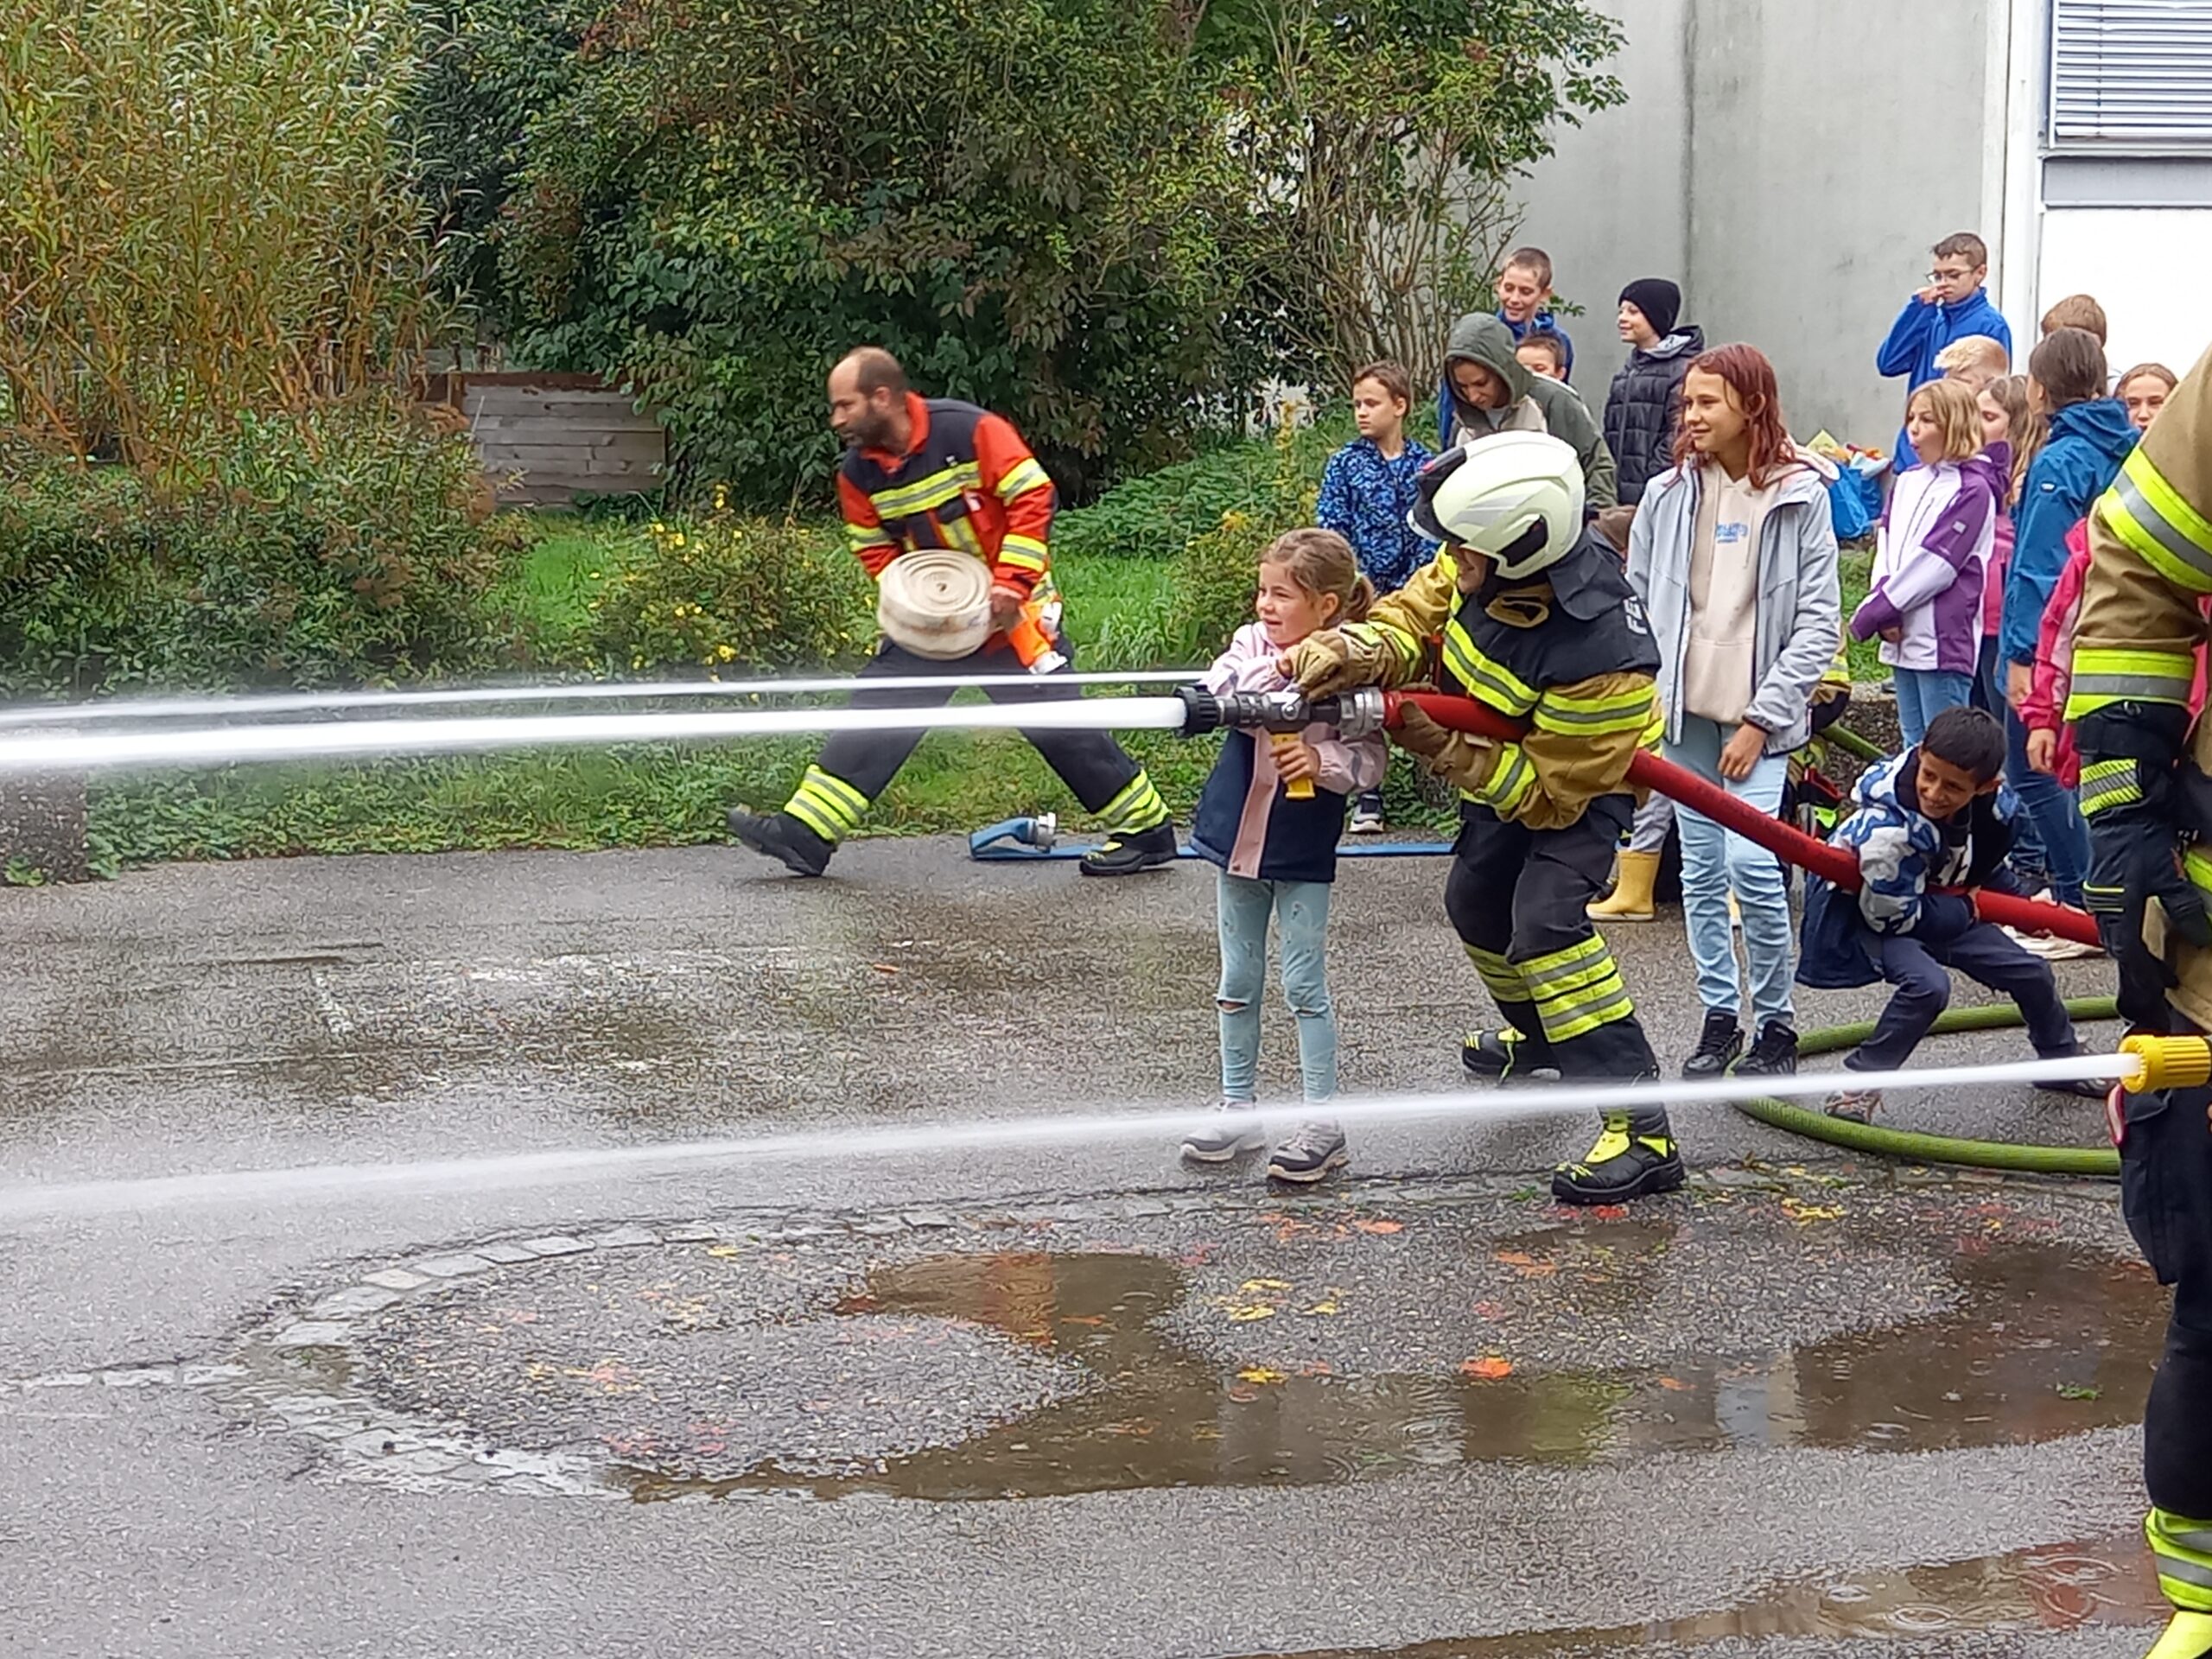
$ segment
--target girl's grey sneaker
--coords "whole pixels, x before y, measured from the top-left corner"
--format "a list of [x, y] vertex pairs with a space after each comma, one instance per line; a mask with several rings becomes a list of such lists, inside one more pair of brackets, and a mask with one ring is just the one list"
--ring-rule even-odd
[[1222, 1164], [1261, 1148], [1266, 1142], [1265, 1128], [1254, 1102], [1224, 1101], [1217, 1107], [1211, 1121], [1185, 1135], [1180, 1149], [1183, 1158], [1202, 1164]]
[[1350, 831], [1355, 835], [1381, 833], [1385, 827], [1382, 791], [1378, 790], [1363, 793], [1356, 798], [1350, 820]]
[[1314, 1184], [1349, 1160], [1345, 1138], [1337, 1124], [1311, 1121], [1303, 1124], [1270, 1156], [1267, 1173], [1270, 1178], [1296, 1184]]
[[1882, 1096], [1878, 1090], [1840, 1090], [1828, 1096], [1824, 1102], [1824, 1110], [1831, 1117], [1861, 1124], [1870, 1123], [1882, 1103]]

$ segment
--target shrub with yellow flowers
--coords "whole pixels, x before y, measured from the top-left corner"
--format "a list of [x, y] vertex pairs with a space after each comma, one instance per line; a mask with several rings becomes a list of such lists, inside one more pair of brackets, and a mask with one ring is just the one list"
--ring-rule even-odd
[[716, 509], [696, 519], [653, 522], [650, 553], [629, 563], [594, 601], [588, 639], [617, 676], [703, 668], [714, 674], [792, 669], [849, 661], [867, 654], [874, 639], [872, 586], [834, 527], [732, 513], [718, 490]]

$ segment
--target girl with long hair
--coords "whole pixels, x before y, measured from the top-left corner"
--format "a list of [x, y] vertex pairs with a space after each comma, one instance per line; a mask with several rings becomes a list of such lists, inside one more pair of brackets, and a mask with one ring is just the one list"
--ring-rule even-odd
[[[1666, 757], [1772, 814], [1779, 809], [1790, 752], [1809, 740], [1811, 696], [1837, 654], [1842, 630], [1837, 550], [1826, 491], [1834, 469], [1789, 438], [1770, 361], [1754, 347], [1738, 343], [1701, 354], [1686, 374], [1674, 465], [1649, 485], [1630, 531], [1628, 581], [1645, 607], [1658, 646]], [[1792, 925], [1783, 873], [1775, 856], [1687, 807], [1678, 807], [1685, 913], [1706, 1017], [1699, 1044], [1682, 1070], [1688, 1077], [1795, 1071]], [[1741, 910], [1756, 1038], [1746, 1046], [1729, 909], [1732, 889]]]

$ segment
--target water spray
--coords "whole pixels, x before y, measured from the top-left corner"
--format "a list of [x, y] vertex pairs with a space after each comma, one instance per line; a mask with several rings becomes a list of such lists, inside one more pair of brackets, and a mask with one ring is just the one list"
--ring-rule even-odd
[[[127, 698], [67, 704], [20, 704], [0, 707], [0, 728], [146, 722], [191, 718], [252, 720], [281, 714], [317, 714], [480, 705], [830, 695], [857, 692], [1036, 688], [1039, 677], [1025, 672], [1006, 674], [810, 677], [651, 682], [584, 682], [536, 685], [449, 687], [410, 690], [381, 690], [254, 695]], [[1150, 670], [1054, 674], [1048, 683], [1053, 686], [1129, 686], [1189, 683], [1196, 670]]]
[[[413, 1197], [458, 1191], [472, 1194], [596, 1181], [613, 1175], [643, 1178], [776, 1164], [837, 1163], [963, 1148], [985, 1151], [1173, 1140], [1205, 1118], [1185, 1109], [968, 1120], [876, 1128], [817, 1130], [632, 1147], [594, 1146], [513, 1154], [389, 1163], [270, 1168], [136, 1179], [0, 1185], [0, 1225], [111, 1215], [141, 1215], [175, 1209], [336, 1201], [384, 1196]], [[1491, 1122], [1738, 1102], [1746, 1085], [1726, 1079], [1637, 1082], [1575, 1081], [1536, 1086], [1341, 1098], [1319, 1105], [1262, 1108], [1260, 1121], [1283, 1124], [1319, 1113], [1348, 1126], [1433, 1121]], [[2202, 1039], [2128, 1039], [2119, 1052], [1998, 1064], [1850, 1074], [1854, 1088], [1893, 1091], [2093, 1080], [2117, 1082], [2132, 1090], [2177, 1087], [2212, 1077], [2212, 1048]], [[1835, 1077], [1808, 1073], [1760, 1079], [1761, 1095], [1813, 1097], [1834, 1088]]]

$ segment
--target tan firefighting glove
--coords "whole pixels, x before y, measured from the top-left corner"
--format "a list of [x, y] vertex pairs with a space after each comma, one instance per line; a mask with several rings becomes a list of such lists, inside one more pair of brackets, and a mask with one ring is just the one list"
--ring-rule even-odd
[[1287, 677], [1311, 697], [1321, 697], [1365, 686], [1388, 684], [1388, 677], [1396, 666], [1395, 653], [1369, 628], [1340, 629], [1328, 628], [1313, 632], [1287, 652]]
[[1439, 724], [1409, 700], [1399, 709], [1399, 722], [1389, 733], [1399, 746], [1420, 759], [1428, 771], [1465, 792], [1477, 792], [1489, 781], [1499, 760], [1500, 746], [1494, 739], [1451, 731]]

